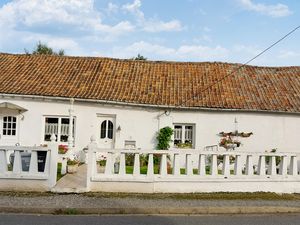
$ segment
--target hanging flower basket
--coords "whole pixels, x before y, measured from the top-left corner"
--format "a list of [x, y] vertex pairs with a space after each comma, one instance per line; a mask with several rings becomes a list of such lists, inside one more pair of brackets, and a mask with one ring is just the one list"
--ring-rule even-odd
[[249, 137], [254, 134], [252, 133], [254, 132], [245, 133], [247, 132], [223, 132], [223, 131], [219, 133], [219, 136], [223, 137], [227, 137], [229, 136], [234, 137], [232, 136], [242, 137], [247, 138], [245, 137]]
[[242, 142], [232, 140], [230, 137], [226, 137], [228, 138], [222, 138], [219, 144], [220, 147], [224, 147], [226, 149], [233, 149], [237, 147], [240, 147], [241, 143]]

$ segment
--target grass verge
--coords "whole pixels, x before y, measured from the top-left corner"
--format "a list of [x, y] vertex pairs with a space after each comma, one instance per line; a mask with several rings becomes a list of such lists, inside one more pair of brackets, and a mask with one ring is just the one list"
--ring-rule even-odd
[[76, 215], [81, 214], [77, 209], [71, 208], [67, 208], [69, 209], [59, 209], [55, 210], [54, 215]]
[[246, 200], [257, 200], [280, 201], [300, 201], [300, 194], [279, 194], [270, 192], [240, 193], [231, 193], [227, 192], [215, 193], [194, 193], [180, 194], [166, 193], [162, 194], [158, 193], [151, 194], [145, 193], [118, 193], [96, 192], [90, 192], [79, 194], [74, 194], [70, 193], [62, 194], [47, 192], [0, 192], [0, 196], [23, 197], [49, 197], [54, 196], [73, 195], [86, 197], [99, 198], [128, 198], [149, 199], [153, 200], [158, 199], [185, 200]]
[[152, 199], [158, 199], [193, 200], [268, 200], [272, 201], [289, 200], [300, 200], [300, 194], [280, 194], [269, 192], [242, 193], [235, 193], [237, 192], [232, 193], [228, 192], [212, 193], [197, 193], [175, 194], [168, 194], [166, 193], [162, 194], [156, 193], [152, 194], [142, 193], [114, 193], [92, 192], [81, 194], [89, 197], [110, 198], [129, 198]]

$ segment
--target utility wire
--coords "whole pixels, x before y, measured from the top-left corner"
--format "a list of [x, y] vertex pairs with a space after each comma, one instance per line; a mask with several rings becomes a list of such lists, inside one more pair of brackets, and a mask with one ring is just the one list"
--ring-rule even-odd
[[212, 84], [205, 88], [199, 91], [201, 92], [197, 94], [183, 102], [180, 103], [179, 106], [183, 106], [183, 104], [185, 104], [191, 100], [196, 98], [197, 97], [203, 92], [209, 89], [213, 86], [220, 82], [229, 76], [230, 76], [241, 69], [242, 68], [247, 65], [254, 60], [259, 57], [266, 52], [276, 45], [280, 42], [282, 41], [293, 33], [298, 29], [300, 28], [300, 26], [298, 26], [291, 31], [278, 40], [258, 54], [246, 62], [239, 66], [239, 67], [228, 74], [224, 76]]

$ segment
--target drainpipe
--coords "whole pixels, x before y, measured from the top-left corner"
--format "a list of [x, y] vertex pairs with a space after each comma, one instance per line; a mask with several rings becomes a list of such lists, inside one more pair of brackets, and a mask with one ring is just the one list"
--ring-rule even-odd
[[68, 141], [68, 149], [69, 149], [68, 151], [70, 155], [73, 154], [73, 146], [74, 142], [73, 133], [73, 126], [74, 110], [74, 106], [73, 108], [74, 102], [74, 98], [71, 98], [70, 100], [69, 117], [69, 124]]

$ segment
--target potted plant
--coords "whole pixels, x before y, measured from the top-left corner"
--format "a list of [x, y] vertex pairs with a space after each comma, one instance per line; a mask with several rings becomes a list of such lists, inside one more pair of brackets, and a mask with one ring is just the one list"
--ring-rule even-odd
[[234, 140], [233, 141], [229, 135], [228, 137], [224, 138], [222, 138], [219, 144], [220, 147], [224, 147], [226, 149], [233, 149], [240, 146], [241, 144], [241, 142]]
[[58, 154], [66, 154], [68, 150], [68, 146], [66, 145], [60, 144], [58, 147]]
[[98, 173], [103, 173], [105, 172], [105, 168], [107, 159], [104, 155], [100, 155], [100, 156], [97, 162], [97, 169]]
[[70, 173], [76, 173], [78, 169], [79, 163], [79, 161], [76, 156], [71, 156], [73, 157], [68, 158], [67, 163], [67, 172]]

